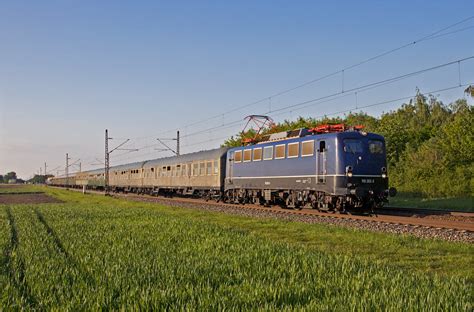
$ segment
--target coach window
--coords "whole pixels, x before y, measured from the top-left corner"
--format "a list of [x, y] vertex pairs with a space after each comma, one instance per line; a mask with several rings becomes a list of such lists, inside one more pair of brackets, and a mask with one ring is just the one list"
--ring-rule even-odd
[[295, 142], [297, 143], [289, 143], [288, 146], [288, 158], [295, 158], [299, 156], [299, 142]]
[[302, 142], [302, 151], [301, 156], [304, 157], [309, 156], [313, 156], [314, 152], [314, 141], [312, 140], [310, 141], [306, 141]]
[[199, 165], [198, 163], [194, 163], [193, 166], [193, 170], [192, 175], [194, 176], [198, 176], [199, 172]]
[[261, 161], [262, 159], [262, 148], [257, 148], [253, 149], [253, 161]]
[[253, 152], [249, 149], [245, 150], [244, 149], [244, 154], [243, 161], [246, 162], [250, 162], [251, 160], [251, 152]]
[[263, 154], [263, 159], [266, 160], [272, 160], [273, 158], [273, 146], [266, 146], [268, 147], [264, 147]]
[[285, 144], [281, 144], [283, 145], [279, 145], [275, 146], [275, 159], [281, 159], [285, 158]]
[[199, 175], [204, 176], [205, 174], [205, 163], [203, 162], [200, 163], [200, 168]]
[[235, 151], [234, 154], [234, 162], [239, 163], [242, 161], [242, 151]]
[[206, 165], [206, 173], [207, 175], [211, 175], [212, 173], [212, 162], [207, 162]]
[[214, 175], [217, 175], [219, 171], [219, 164], [218, 160], [219, 162], [218, 158], [217, 160], [212, 161], [215, 163], [213, 164], [214, 170]]

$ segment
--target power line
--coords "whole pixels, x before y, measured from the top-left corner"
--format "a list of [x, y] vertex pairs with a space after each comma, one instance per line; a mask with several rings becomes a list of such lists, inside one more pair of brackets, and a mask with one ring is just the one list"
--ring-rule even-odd
[[[330, 99], [334, 97], [348, 93], [355, 92], [359, 93], [391, 83], [422, 74], [431, 71], [453, 65], [457, 65], [461, 63], [469, 60], [474, 59], [474, 56], [470, 56], [468, 57], [445, 63], [434, 66], [420, 70], [401, 75], [378, 81], [374, 82], [350, 89], [344, 90], [320, 97], [311, 99], [301, 102], [285, 106], [277, 109], [273, 109], [271, 113], [288, 110], [298, 106]], [[241, 120], [236, 120], [226, 124], [217, 126], [198, 131], [182, 136], [184, 138], [189, 137], [219, 129], [220, 131], [225, 126], [230, 126], [238, 124], [242, 122]], [[264, 114], [270, 113], [269, 111]]]
[[[322, 118], [327, 116], [336, 115], [343, 113], [351, 112], [355, 109], [360, 109], [378, 106], [395, 102], [414, 98], [417, 94], [408, 96], [400, 97], [395, 99], [387, 100], [370, 104], [361, 106], [357, 106], [350, 109], [338, 111], [321, 115], [315, 116], [314, 119]], [[473, 83], [458, 85], [448, 87], [427, 92], [422, 93], [418, 93], [418, 95], [427, 95], [435, 93], [440, 93], [456, 89], [463, 88], [472, 84]], [[186, 145], [183, 147], [189, 147], [198, 145], [224, 139], [229, 138], [229, 136], [222, 137], [195, 142], [192, 144]]]
[[[188, 127], [203, 123], [223, 116], [260, 103], [271, 100], [276, 97], [286, 94], [304, 87], [326, 79], [342, 73], [342, 79], [344, 79], [344, 72], [383, 57], [408, 47], [413, 46], [421, 42], [441, 37], [452, 34], [472, 28], [474, 26], [467, 27], [446, 33], [442, 34], [445, 31], [468, 21], [474, 19], [474, 15], [473, 15], [442, 28], [422, 37], [416, 39], [407, 43], [378, 54], [330, 73], [308, 81], [298, 85], [275, 93], [260, 99], [216, 115], [181, 126], [182, 127]], [[169, 132], [179, 130], [179, 128], [173, 128], [175, 129], [166, 130], [160, 133], [162, 134], [169, 133]], [[146, 137], [138, 137], [134, 139], [143, 138], [148, 138]]]

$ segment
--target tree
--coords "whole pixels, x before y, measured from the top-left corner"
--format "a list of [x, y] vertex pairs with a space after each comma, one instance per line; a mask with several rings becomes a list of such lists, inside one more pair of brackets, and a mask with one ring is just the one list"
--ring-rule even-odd
[[4, 183], [7, 183], [11, 180], [16, 180], [17, 178], [16, 173], [12, 171], [12, 172], [7, 173], [3, 178]]

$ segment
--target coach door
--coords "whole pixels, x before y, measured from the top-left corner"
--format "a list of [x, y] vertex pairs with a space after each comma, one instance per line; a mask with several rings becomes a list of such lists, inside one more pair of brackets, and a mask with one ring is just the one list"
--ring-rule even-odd
[[317, 143], [316, 160], [317, 164], [317, 182], [318, 184], [322, 184], [326, 183], [326, 177], [327, 169], [326, 171], [327, 159], [327, 153], [326, 144], [324, 140], [318, 140]]

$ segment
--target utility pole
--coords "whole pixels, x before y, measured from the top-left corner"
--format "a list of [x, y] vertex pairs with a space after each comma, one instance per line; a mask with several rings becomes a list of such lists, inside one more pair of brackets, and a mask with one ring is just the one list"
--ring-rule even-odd
[[137, 149], [129, 149], [119, 148], [121, 147], [129, 141], [131, 139], [127, 139], [123, 142], [111, 150], [109, 151], [108, 141], [114, 138], [112, 138], [108, 136], [108, 131], [106, 128], [105, 133], [105, 164], [104, 181], [104, 185], [105, 195], [108, 196], [110, 191], [109, 188], [109, 182], [110, 160], [110, 154], [116, 150], [137, 151], [139, 150]]
[[79, 172], [83, 172], [81, 170], [81, 164], [83, 163], [79, 162]]
[[177, 134], [176, 142], [177, 141], [176, 155], [179, 156], [180, 154], [180, 133], [178, 129]]
[[42, 168], [40, 166], [40, 173], [39, 171], [41, 177], [42, 173]]
[[[162, 149], [156, 149], [154, 150], [165, 151], [170, 151], [176, 155], [177, 156], [181, 155], [180, 154], [180, 133], [181, 132], [177, 131], [177, 137], [175, 138], [157, 138], [157, 140], [166, 148]], [[177, 143], [176, 150], [174, 150], [171, 148], [166, 144], [167, 143], [162, 142], [167, 140], [173, 140], [177, 141]]]
[[44, 173], [46, 177], [47, 174], [47, 165], [45, 161], [44, 166]]
[[67, 152], [66, 154], [66, 165], [65, 169], [66, 181], [66, 189], [68, 189], [69, 181], [69, 169], [68, 171], [69, 165], [69, 161], [70, 159]]
[[108, 143], [109, 139], [108, 134], [108, 129], [106, 129], [105, 132], [105, 167], [104, 184], [105, 196], [109, 195], [109, 158]]

